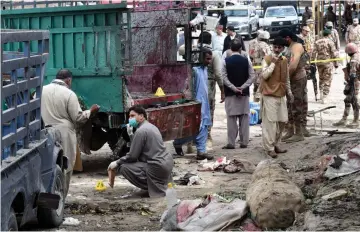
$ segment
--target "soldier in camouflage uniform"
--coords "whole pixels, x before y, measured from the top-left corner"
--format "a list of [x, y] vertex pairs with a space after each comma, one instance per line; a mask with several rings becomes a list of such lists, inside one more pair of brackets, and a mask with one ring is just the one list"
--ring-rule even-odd
[[[315, 42], [315, 46], [310, 60], [321, 60], [334, 59], [339, 57], [337, 50], [333, 41], [330, 37], [332, 32], [326, 28], [323, 32], [323, 37]], [[332, 71], [333, 67], [338, 68], [338, 62], [327, 62], [325, 63], [317, 63], [317, 66], [319, 74], [319, 79], [320, 99], [324, 105], [325, 104], [325, 100], [329, 93], [330, 88], [332, 80]]]
[[[258, 37], [249, 43], [249, 55], [252, 62], [254, 66], [261, 66], [262, 60], [265, 56], [270, 55], [272, 52], [270, 47], [268, 43], [267, 43], [270, 37], [270, 36], [269, 32], [265, 31], [258, 31]], [[261, 79], [260, 75], [262, 70], [260, 69], [255, 69], [256, 80], [254, 82], [254, 87], [253, 91], [254, 97], [254, 102], [259, 102], [260, 100], [261, 93], [259, 91], [259, 86]]]
[[[349, 68], [344, 68], [345, 78], [347, 84], [345, 88], [344, 93], [346, 97], [344, 101], [345, 103], [345, 107], [342, 119], [338, 122], [333, 124], [335, 126], [342, 126], [346, 125], [348, 116], [349, 116], [351, 106], [353, 108], [354, 116], [353, 122], [346, 127], [353, 128], [359, 128], [359, 113], [360, 101], [359, 97], [360, 79], [360, 56], [359, 49], [357, 45], [353, 43], [350, 43], [346, 46], [345, 51], [351, 58]], [[354, 81], [354, 88], [355, 86], [354, 92], [349, 91], [350, 89], [350, 85], [351, 81]]]
[[288, 48], [285, 54], [289, 62], [289, 71], [291, 90], [294, 96], [294, 102], [291, 104], [288, 103], [288, 125], [286, 135], [282, 139], [287, 142], [295, 142], [304, 140], [304, 133], [306, 133], [306, 126], [307, 104], [308, 104], [307, 97], [307, 90], [306, 83], [307, 85], [306, 67], [309, 60], [308, 54], [302, 44], [298, 42], [298, 37], [288, 29], [284, 29], [279, 32], [279, 36], [286, 39]]
[[[330, 37], [333, 41], [335, 45], [337, 51], [339, 52], [340, 48], [340, 42], [339, 35], [336, 29], [334, 29], [333, 24], [331, 21], [328, 21], [325, 25], [325, 29], [327, 29], [331, 31], [331, 33]], [[321, 31], [320, 34], [319, 39], [323, 37], [323, 31]]]
[[308, 52], [310, 55], [314, 47], [316, 35], [315, 32], [314, 20], [312, 19], [308, 19], [306, 22], [307, 26], [309, 27], [310, 31], [308, 34], [307, 39], [310, 49], [309, 51], [308, 49]]
[[358, 46], [360, 46], [360, 29], [359, 20], [356, 18], [353, 19], [353, 24], [348, 26], [347, 31], [345, 35], [345, 38], [346, 44], [350, 43], [354, 43]]
[[[225, 98], [223, 87], [222, 75], [221, 70], [222, 72], [222, 59], [217, 53], [213, 53], [213, 58], [211, 62], [208, 67], [208, 94], [211, 116], [212, 124], [213, 126], [214, 113], [215, 107], [216, 83], [217, 83], [221, 92], [221, 99], [222, 103]], [[212, 40], [212, 36], [209, 32], [205, 31], [199, 37], [198, 45], [200, 42], [200, 38], [203, 38], [203, 48], [207, 49], [212, 50], [211, 42]], [[212, 147], [211, 127], [208, 127], [208, 135], [207, 148], [209, 151]], [[199, 62], [199, 53], [194, 53], [192, 58], [194, 62]], [[193, 153], [192, 150], [188, 146], [188, 153]], [[199, 50], [199, 46], [198, 48], [193, 49], [194, 51]]]
[[302, 29], [301, 33], [298, 35], [296, 35], [304, 41], [304, 45], [307, 52], [310, 54], [313, 48], [314, 43], [313, 42], [310, 37], [310, 33], [311, 31], [309, 27], [308, 26], [304, 26]]

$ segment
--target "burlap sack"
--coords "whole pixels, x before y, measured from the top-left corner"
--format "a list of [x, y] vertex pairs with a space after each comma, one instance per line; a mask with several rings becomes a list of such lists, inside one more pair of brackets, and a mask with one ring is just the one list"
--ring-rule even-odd
[[278, 164], [271, 160], [266, 160], [259, 163], [252, 176], [252, 180], [246, 193], [246, 200], [250, 210], [253, 219], [257, 224], [259, 226], [266, 230], [275, 229], [284, 229], [292, 225], [295, 219], [295, 214], [303, 209], [305, 200], [301, 191], [289, 178], [286, 171]]

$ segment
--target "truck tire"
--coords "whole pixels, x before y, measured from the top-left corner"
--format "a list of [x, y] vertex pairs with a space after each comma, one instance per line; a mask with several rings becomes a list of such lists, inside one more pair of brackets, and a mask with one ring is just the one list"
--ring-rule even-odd
[[16, 215], [14, 210], [13, 209], [12, 207], [10, 213], [8, 220], [8, 231], [18, 231], [18, 227]]
[[59, 206], [57, 210], [54, 209], [38, 208], [38, 221], [41, 225], [49, 228], [56, 227], [60, 226], [62, 224], [63, 220], [64, 213], [65, 199], [64, 191], [65, 185], [64, 174], [61, 168], [58, 164], [56, 167], [54, 178], [55, 183], [52, 187], [52, 193], [58, 194], [60, 195], [60, 199]]

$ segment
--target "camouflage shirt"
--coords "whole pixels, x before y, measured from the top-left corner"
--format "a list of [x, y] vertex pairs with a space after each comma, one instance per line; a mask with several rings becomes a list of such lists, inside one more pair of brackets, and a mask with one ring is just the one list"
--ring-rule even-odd
[[[312, 59], [310, 60], [316, 60], [314, 59], [320, 60], [324, 60], [338, 58], [339, 55], [338, 54], [337, 50], [333, 41], [330, 37], [325, 37], [316, 41], [315, 44], [314, 50], [312, 54]], [[326, 65], [331, 64], [331, 62], [328, 62], [324, 63], [316, 63], [319, 65]], [[336, 64], [337, 66], [337, 62], [333, 62], [335, 66]]]
[[[340, 42], [339, 35], [337, 31], [338, 30], [332, 29], [330, 38], [334, 43], [335, 47], [339, 52], [340, 46]], [[323, 33], [323, 32], [322, 30], [319, 34], [318, 39], [324, 38]]]
[[253, 63], [253, 65], [261, 65], [263, 57], [272, 53], [270, 46], [265, 42], [263, 41], [259, 41], [256, 39], [249, 43], [249, 52], [250, 58]]
[[352, 25], [349, 25], [347, 29], [347, 30], [346, 34], [345, 39], [348, 40], [349, 43], [353, 43], [358, 44], [360, 43], [360, 25], [357, 25], [356, 27]]
[[360, 52], [356, 53], [351, 57], [350, 64], [350, 76], [351, 74], [355, 74], [357, 75], [357, 79], [360, 80], [360, 53], [358, 53]]

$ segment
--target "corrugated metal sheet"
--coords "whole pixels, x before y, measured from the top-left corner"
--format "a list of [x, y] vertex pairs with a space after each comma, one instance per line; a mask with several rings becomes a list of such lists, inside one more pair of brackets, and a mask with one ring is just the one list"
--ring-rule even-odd
[[[72, 72], [74, 77], [73, 84], [73, 89], [82, 99], [88, 107], [96, 103], [101, 104], [103, 110], [107, 111], [120, 112], [124, 111], [123, 104], [123, 95], [122, 91], [123, 85], [121, 77], [124, 73], [125, 46], [126, 36], [130, 36], [124, 28], [129, 28], [129, 23], [130, 12], [125, 8], [116, 8], [115, 5], [99, 5], [97, 6], [89, 6], [89, 11], [83, 10], [84, 6], [80, 7], [71, 7], [45, 8], [43, 14], [31, 13], [26, 13], [36, 9], [22, 9], [23, 15], [11, 14], [12, 10], [4, 11], [5, 14], [2, 13], [2, 27], [14, 29], [49, 29], [51, 34], [50, 41], [50, 58], [47, 66], [46, 73], [45, 84], [54, 79], [59, 69], [66, 68]], [[5, 46], [5, 49], [14, 51], [23, 49], [22, 45], [14, 44]], [[31, 44], [31, 50], [37, 52], [36, 44]], [[64, 10], [59, 12], [59, 8]]]

